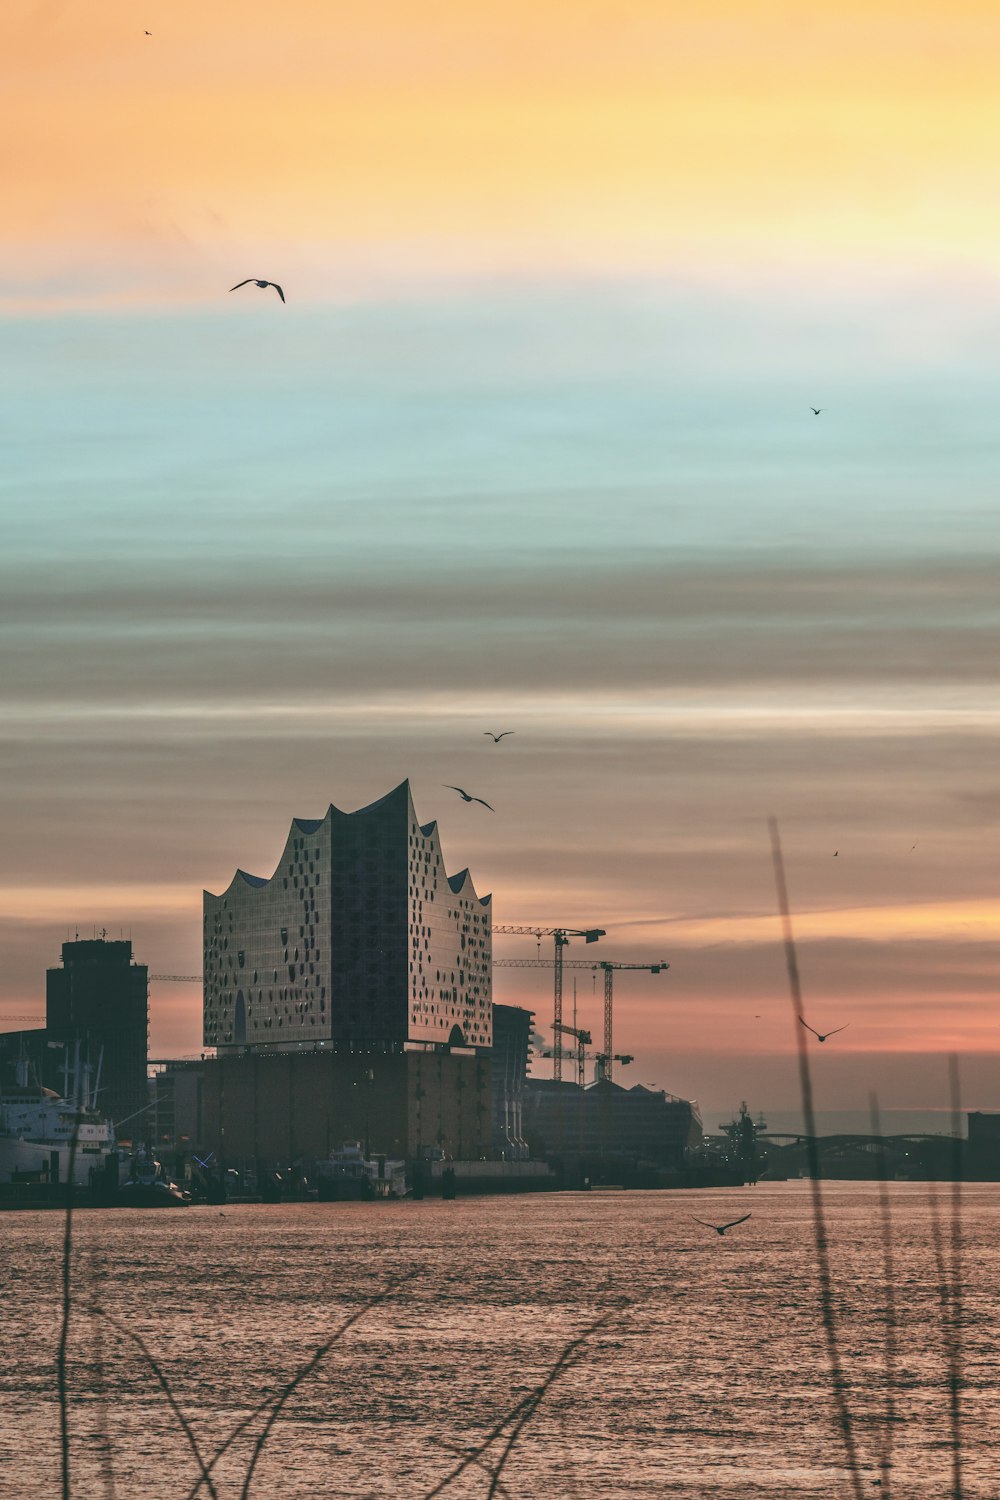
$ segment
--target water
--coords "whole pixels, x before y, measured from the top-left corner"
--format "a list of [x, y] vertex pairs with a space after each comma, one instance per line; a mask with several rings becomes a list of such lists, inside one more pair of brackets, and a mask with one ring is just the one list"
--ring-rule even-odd
[[[788, 1182], [738, 1191], [571, 1194], [392, 1204], [319, 1204], [78, 1213], [74, 1222], [76, 1307], [70, 1350], [73, 1494], [81, 1500], [183, 1500], [198, 1476], [193, 1456], [159, 1385], [135, 1345], [105, 1324], [102, 1348], [87, 1305], [95, 1299], [148, 1342], [207, 1456], [270, 1393], [279, 1391], [346, 1317], [402, 1273], [415, 1273], [388, 1301], [366, 1313], [291, 1396], [262, 1453], [250, 1494], [266, 1500], [425, 1495], [550, 1369], [567, 1343], [607, 1308], [612, 1315], [548, 1392], [511, 1454], [498, 1492], [520, 1500], [581, 1496], [844, 1497], [851, 1495], [832, 1412], [817, 1298], [807, 1185]], [[0, 1498], [59, 1494], [58, 1416], [54, 1378], [59, 1302], [61, 1214], [26, 1212], [0, 1215], [2, 1348], [0, 1355]], [[946, 1372], [927, 1195], [923, 1185], [892, 1185], [900, 1328], [898, 1420], [894, 1425], [897, 1500], [950, 1495]], [[875, 1184], [825, 1184], [844, 1357], [869, 1494], [884, 1430], [883, 1334], [885, 1306]], [[1000, 1465], [996, 1464], [1000, 1184], [965, 1186], [965, 1494], [983, 1500], [1000, 1496]], [[213, 1470], [221, 1500], [240, 1495], [260, 1416]], [[490, 1474], [475, 1465], [444, 1493], [454, 1497], [487, 1495]], [[692, 1222], [691, 1214], [721, 1223], [749, 1209], [754, 1216], [722, 1239]]]

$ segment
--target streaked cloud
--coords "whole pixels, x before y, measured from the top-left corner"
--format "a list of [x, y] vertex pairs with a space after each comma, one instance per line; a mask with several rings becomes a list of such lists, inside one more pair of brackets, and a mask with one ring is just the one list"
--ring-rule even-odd
[[[230, 1], [181, 0], [150, 25], [124, 0], [89, 8], [14, 0], [0, 20], [19, 161], [0, 238], [2, 509], [0, 513], [0, 765], [4, 769], [0, 1009], [31, 1014], [68, 927], [125, 929], [156, 973], [197, 971], [200, 889], [225, 886], [235, 865], [269, 874], [292, 816], [361, 805], [410, 775], [421, 817], [440, 817], [449, 866], [470, 865], [504, 921], [606, 925], [603, 954], [672, 963], [668, 976], [621, 978], [617, 1023], [642, 1079], [715, 1101], [793, 1102], [796, 1085], [764, 820], [781, 817], [810, 1005], [851, 1021], [838, 1052], [824, 1051], [817, 1083], [861, 1104], [874, 1069], [888, 1108], [936, 1098], [935, 1050], [995, 1057], [997, 605], [995, 91], [1000, 19], [985, 2], [841, 4], [835, 12], [722, 0], [696, 6], [441, 3], [429, 22], [401, 0], [352, 14], [291, 0], [276, 31]], [[155, 1050], [198, 1050], [198, 990], [160, 985], [153, 998]], [[547, 1025], [545, 971], [498, 970], [497, 996], [534, 1004]], [[286, 283], [288, 307], [228, 295], [233, 281], [259, 273]], [[497, 815], [452, 805], [450, 780], [488, 795]], [[594, 1000], [592, 974], [576, 969], [582, 1007]], [[499, 748], [482, 738], [488, 727], [518, 731]]]

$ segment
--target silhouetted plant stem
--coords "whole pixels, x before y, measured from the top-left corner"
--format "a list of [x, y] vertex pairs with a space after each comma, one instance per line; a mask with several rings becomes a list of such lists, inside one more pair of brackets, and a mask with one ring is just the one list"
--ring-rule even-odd
[[70, 1145], [62, 1260], [62, 1309], [61, 1328], [56, 1357], [57, 1388], [60, 1412], [61, 1474], [62, 1500], [70, 1500], [70, 1472], [68, 1406], [68, 1390], [66, 1372], [66, 1361], [72, 1309], [71, 1276], [74, 1175], [80, 1124], [80, 1117], [77, 1111]]
[[838, 1346], [825, 1216], [821, 1187], [813, 1094], [801, 994], [801, 987], [786, 884], [781, 844], [777, 821], [772, 817], [769, 822], [776, 889], [781, 918], [790, 994], [794, 1013], [802, 1106], [806, 1132], [814, 1234], [819, 1282], [821, 1314], [837, 1419], [845, 1446], [848, 1468], [856, 1500], [862, 1500], [863, 1494], [856, 1447]]
[[949, 1086], [951, 1109], [952, 1155], [951, 1215], [950, 1316], [948, 1325], [949, 1399], [952, 1459], [952, 1500], [963, 1500], [961, 1393], [963, 1378], [962, 1326], [963, 1290], [962, 1252], [962, 1180], [963, 1172], [959, 1070], [957, 1056], [952, 1053], [949, 1057]]
[[528, 1422], [533, 1418], [547, 1391], [562, 1372], [575, 1362], [581, 1347], [589, 1336], [606, 1320], [606, 1316], [594, 1324], [564, 1350], [546, 1379], [536, 1390], [532, 1399], [515, 1423], [495, 1469], [486, 1500], [491, 1500], [497, 1493], [502, 1472]]
[[963, 1500], [961, 1408], [962, 1362], [960, 1317], [962, 1298], [961, 1275], [961, 1175], [962, 1171], [958, 1075], [956, 1057], [950, 1056], [949, 1061], [952, 1142], [951, 1231], [948, 1258], [946, 1256], [936, 1183], [932, 1177], [928, 1184], [928, 1201], [948, 1380], [951, 1465], [951, 1500]]
[[284, 1405], [304, 1379], [315, 1369], [333, 1345], [354, 1325], [376, 1307], [383, 1303], [398, 1290], [400, 1286], [413, 1279], [416, 1271], [399, 1278], [388, 1287], [368, 1300], [363, 1306], [344, 1320], [335, 1332], [298, 1371], [279, 1394], [273, 1405], [267, 1420], [256, 1442], [241, 1492], [241, 1500], [248, 1500], [255, 1470], [267, 1441]]
[[574, 1360], [586, 1340], [612, 1317], [612, 1310], [608, 1310], [565, 1346], [556, 1362], [542, 1382], [512, 1407], [494, 1426], [483, 1441], [479, 1444], [433, 1488], [425, 1493], [423, 1500], [433, 1500], [469, 1467], [480, 1462], [482, 1456], [513, 1421], [514, 1425], [493, 1475], [488, 1497], [492, 1497], [499, 1492], [501, 1473], [522, 1432], [551, 1386]]
[[[255, 1419], [268, 1409], [274, 1399], [274, 1393], [272, 1392], [261, 1402], [234, 1428], [229, 1437], [215, 1451], [206, 1467], [209, 1474], [240, 1435], [252, 1424]], [[185, 1500], [194, 1500], [205, 1481], [205, 1475], [198, 1475]]]
[[112, 1449], [107, 1419], [106, 1378], [104, 1351], [104, 1331], [99, 1290], [101, 1266], [96, 1254], [91, 1252], [90, 1262], [92, 1326], [94, 1349], [97, 1425], [100, 1464], [106, 1500], [117, 1500], [112, 1456]]
[[[473, 1465], [481, 1469], [492, 1478], [494, 1472], [485, 1458], [479, 1450], [472, 1451], [440, 1438], [432, 1438], [433, 1442], [454, 1456], [470, 1458]], [[510, 1492], [502, 1483], [498, 1486], [497, 1494], [505, 1500], [509, 1500]]]
[[187, 1439], [193, 1455], [201, 1472], [201, 1482], [206, 1483], [213, 1500], [218, 1500], [217, 1492], [190, 1425], [177, 1403], [167, 1377], [140, 1335], [122, 1323], [102, 1308], [94, 1308], [95, 1313], [103, 1318], [124, 1337], [131, 1339], [139, 1348], [162, 1389], [177, 1420]]
[[884, 1370], [886, 1390], [885, 1399], [884, 1431], [879, 1462], [883, 1500], [890, 1500], [894, 1429], [896, 1417], [895, 1391], [897, 1374], [897, 1334], [898, 1328], [895, 1299], [895, 1278], [891, 1211], [885, 1155], [885, 1144], [882, 1138], [877, 1096], [873, 1093], [868, 1097], [872, 1135], [878, 1139], [876, 1155], [878, 1170], [880, 1218], [885, 1300]]

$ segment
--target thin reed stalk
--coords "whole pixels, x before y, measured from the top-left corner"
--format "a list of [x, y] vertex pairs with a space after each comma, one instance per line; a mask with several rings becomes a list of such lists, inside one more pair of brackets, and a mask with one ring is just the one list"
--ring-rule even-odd
[[494, 1470], [488, 1497], [499, 1494], [502, 1471], [523, 1431], [552, 1385], [574, 1361], [588, 1338], [610, 1320], [613, 1310], [608, 1310], [590, 1324], [575, 1338], [564, 1347], [559, 1357], [542, 1382], [514, 1405], [493, 1427], [482, 1442], [478, 1445], [436, 1485], [423, 1496], [423, 1500], [434, 1500], [471, 1466], [479, 1464], [483, 1455], [513, 1422], [513, 1427], [497, 1465]]
[[166, 1375], [139, 1334], [122, 1323], [103, 1308], [94, 1308], [95, 1313], [103, 1318], [121, 1335], [130, 1339], [137, 1345], [157, 1380], [186, 1438], [201, 1472], [201, 1482], [207, 1484], [212, 1500], [218, 1500], [218, 1495], [190, 1424], [178, 1404]]
[[936, 1182], [930, 1177], [928, 1184], [928, 1202], [948, 1383], [949, 1443], [951, 1458], [951, 1500], [964, 1500], [961, 1398], [962, 1378], [961, 1309], [962, 1302], [961, 1147], [957, 1059], [952, 1055], [949, 1060], [952, 1142], [951, 1224], [947, 1255]]
[[949, 1346], [949, 1380], [952, 1462], [952, 1500], [963, 1500], [962, 1441], [962, 1402], [963, 1368], [962, 1313], [964, 1300], [962, 1198], [963, 1158], [961, 1127], [961, 1101], [958, 1057], [952, 1053], [949, 1057], [949, 1086], [951, 1109], [952, 1153], [951, 1216], [951, 1263], [950, 1272], [951, 1336]]
[[117, 1500], [111, 1442], [107, 1417], [106, 1384], [106, 1372], [104, 1348], [104, 1326], [97, 1287], [99, 1283], [99, 1266], [96, 1255], [91, 1256], [92, 1303], [95, 1314], [92, 1321], [94, 1345], [94, 1359], [96, 1371], [97, 1405], [97, 1432], [99, 1448], [99, 1458], [106, 1500]]
[[70, 1500], [70, 1469], [69, 1408], [66, 1363], [72, 1311], [71, 1278], [74, 1177], [81, 1116], [77, 1110], [70, 1146], [62, 1258], [62, 1307], [61, 1326], [56, 1358], [56, 1375], [60, 1417], [61, 1481], [62, 1500]]
[[[216, 1450], [206, 1467], [209, 1474], [240, 1435], [253, 1423], [255, 1419], [268, 1409], [276, 1399], [273, 1391], [238, 1423], [229, 1436]], [[323, 1348], [326, 1353], [354, 1321], [387, 1296], [389, 1292], [382, 1292], [361, 1311], [345, 1322]], [[205, 1476], [201, 1475], [195, 1481], [184, 1500], [194, 1500], [205, 1481]], [[314, 1370], [318, 1362], [316, 1356], [312, 1356], [305, 1367], [300, 1370], [295, 1380], [299, 1381]], [[392, 1290], [411, 1278], [407, 1275], [393, 1284]]]
[[275, 1401], [267, 1420], [255, 1444], [241, 1492], [241, 1500], [248, 1500], [255, 1470], [274, 1426], [285, 1404], [302, 1382], [319, 1364], [328, 1352], [348, 1330], [375, 1308], [383, 1303], [416, 1275], [415, 1271], [399, 1278], [381, 1292], [372, 1297], [360, 1308], [344, 1320], [335, 1332], [298, 1371], [282, 1390]]
[[[206, 1466], [207, 1472], [211, 1473], [221, 1459], [241, 1434], [253, 1423], [255, 1419], [268, 1409], [275, 1397], [272, 1391], [233, 1430], [230, 1435], [216, 1450]], [[184, 1500], [194, 1500], [205, 1481], [204, 1475], [198, 1475]]]
[[802, 1107], [806, 1130], [814, 1238], [817, 1262], [821, 1316], [825, 1339], [828, 1365], [838, 1425], [844, 1444], [849, 1474], [856, 1500], [863, 1500], [864, 1494], [838, 1343], [826, 1223], [820, 1178], [814, 1103], [801, 993], [800, 979], [789, 905], [780, 837], [777, 821], [773, 816], [769, 821], [774, 872], [778, 903], [781, 916], [785, 957], [795, 1025]]
[[[454, 1456], [463, 1457], [469, 1456], [475, 1466], [483, 1470], [492, 1480], [494, 1472], [487, 1460], [478, 1450], [474, 1453], [468, 1449], [441, 1438], [433, 1438], [432, 1442]], [[497, 1493], [501, 1500], [510, 1500], [511, 1493], [502, 1483], [498, 1486]]]
[[880, 1447], [879, 1464], [883, 1500], [891, 1500], [891, 1486], [896, 1398], [898, 1339], [898, 1322], [895, 1298], [895, 1277], [892, 1223], [887, 1171], [877, 1095], [873, 1093], [868, 1096], [872, 1135], [878, 1140], [876, 1156], [878, 1172], [880, 1221], [885, 1301], [884, 1375], [885, 1381], [884, 1431]]

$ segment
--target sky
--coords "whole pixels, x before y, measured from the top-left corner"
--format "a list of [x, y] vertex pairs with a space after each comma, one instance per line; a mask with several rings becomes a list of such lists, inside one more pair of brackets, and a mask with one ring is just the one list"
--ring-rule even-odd
[[[781, 1118], [796, 1106], [795, 1042], [775, 912], [766, 818], [780, 820], [809, 1017], [850, 1028], [815, 1054], [819, 1108], [934, 1112], [947, 1108], [946, 1053], [959, 1053], [967, 1106], [1000, 1109], [997, 702], [1000, 212], [995, 186], [1000, 15], [992, 4], [846, 0], [832, 11], [775, 0], [505, 0], [259, 5], [153, 0], [8, 0], [0, 17], [5, 152], [0, 240], [0, 798], [0, 1020], [43, 1011], [44, 974], [66, 936], [124, 932], [153, 973], [199, 972], [201, 889], [223, 890], [236, 866], [269, 875], [292, 818], [365, 805], [409, 776], [420, 818], [439, 820], [449, 868], [468, 866], [501, 923], [606, 927], [596, 958], [671, 963], [668, 974], [618, 977], [615, 1043], [637, 1059], [620, 1077], [696, 1098], [713, 1125], [741, 1101]], [[196, 1054], [201, 1040], [197, 985], [152, 985], [152, 1055]], [[550, 1015], [547, 973], [499, 968], [494, 998]], [[581, 1024], [600, 1025], [600, 986], [577, 972]], [[286, 306], [270, 291], [228, 289], [248, 275], [282, 282]], [[497, 956], [534, 956], [532, 938], [496, 938]], [[459, 802], [446, 781], [485, 797], [497, 812]]]

